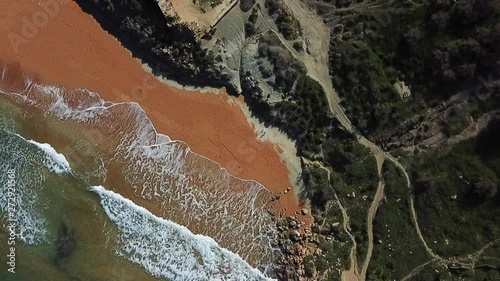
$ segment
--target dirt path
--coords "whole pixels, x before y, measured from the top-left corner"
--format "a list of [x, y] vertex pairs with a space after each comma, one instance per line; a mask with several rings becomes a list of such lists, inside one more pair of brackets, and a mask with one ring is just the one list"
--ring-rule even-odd
[[[354, 236], [351, 232], [350, 223], [350, 218], [345, 207], [343, 205], [340, 199], [335, 191], [334, 193], [335, 200], [342, 214], [342, 226], [345, 232], [349, 237], [352, 243], [352, 247], [351, 247], [349, 256], [350, 258], [350, 266], [349, 270], [342, 272], [342, 280], [347, 281], [358, 281], [359, 270], [358, 267], [357, 257], [356, 255], [357, 243]], [[311, 161], [307, 159], [303, 160], [308, 164], [313, 164], [311, 163], [317, 164], [322, 168], [326, 170], [328, 174], [328, 180], [330, 181], [331, 174], [331, 170], [326, 167], [321, 163], [317, 161]]]
[[[306, 66], [309, 75], [320, 83], [324, 88], [328, 101], [331, 110], [344, 128], [358, 136], [359, 143], [370, 149], [376, 159], [379, 177], [379, 184], [373, 201], [368, 211], [367, 218], [367, 233], [369, 240], [368, 250], [360, 272], [359, 272], [356, 254], [357, 243], [350, 231], [348, 214], [337, 195], [335, 197], [343, 216], [343, 228], [349, 236], [353, 243], [350, 254], [351, 265], [349, 270], [342, 273], [342, 281], [365, 281], [373, 250], [373, 222], [377, 213], [378, 208], [384, 196], [384, 189], [385, 185], [382, 178], [382, 166], [384, 161], [388, 160], [395, 164], [403, 173], [407, 182], [407, 186], [410, 191], [411, 187], [411, 180], [404, 166], [394, 157], [389, 153], [384, 151], [377, 145], [367, 139], [356, 130], [340, 105], [340, 99], [333, 87], [328, 67], [329, 65], [329, 59], [330, 33], [328, 28], [315, 13], [304, 7], [302, 3], [296, 0], [291, 0], [286, 3], [292, 11], [295, 17], [300, 21], [302, 25], [307, 27], [304, 32], [309, 41], [315, 43], [315, 49], [313, 49], [310, 56], [299, 54], [287, 44], [286, 40], [281, 40], [295, 56], [303, 61]], [[500, 238], [485, 245], [482, 249], [475, 253], [462, 258], [445, 259], [436, 254], [427, 244], [421, 232], [414, 204], [414, 198], [410, 197], [410, 207], [415, 228], [419, 238], [432, 259], [416, 268], [406, 277], [402, 280], [406, 280], [418, 272], [427, 265], [435, 261], [438, 261], [444, 264], [451, 262], [456, 262], [469, 267], [474, 265], [485, 250], [492, 245], [500, 240]], [[375, 6], [386, 4], [392, 1], [377, 1]]]
[[[359, 143], [370, 149], [376, 159], [377, 163], [379, 177], [381, 177], [381, 168], [383, 163], [386, 159], [392, 162], [402, 170], [407, 180], [408, 188], [412, 185], [405, 169], [393, 156], [388, 153], [383, 151], [380, 147], [359, 134], [355, 129], [340, 104], [340, 99], [337, 92], [334, 90], [329, 71], [329, 59], [330, 33], [328, 28], [316, 14], [304, 6], [304, 4], [297, 0], [289, 0], [286, 4], [304, 28], [304, 33], [307, 41], [315, 43], [309, 44], [311, 55], [298, 53], [280, 35], [276, 30], [274, 30], [282, 42], [293, 55], [298, 59], [304, 62], [308, 74], [322, 85], [325, 91], [331, 111], [337, 118], [344, 128], [358, 136]], [[367, 255], [363, 264], [361, 276], [354, 270], [356, 276], [361, 280], [365, 280], [368, 267], [373, 249], [373, 221], [381, 201], [383, 199], [384, 185], [381, 178], [376, 193], [367, 215], [367, 232], [369, 239], [369, 243]], [[426, 249], [433, 258], [440, 258], [427, 245], [418, 225], [417, 218], [412, 199], [411, 209], [418, 235]], [[344, 218], [344, 222], [348, 222], [348, 216], [346, 211], [342, 207]], [[355, 254], [351, 256], [351, 264], [357, 264]], [[380, 1], [379, 5], [387, 1]], [[356, 248], [355, 243], [352, 250]]]
[[[349, 270], [342, 273], [342, 280], [346, 280], [353, 281], [358, 280], [357, 275], [358, 277], [358, 265], [356, 253], [357, 245], [354, 235], [352, 235], [350, 228], [350, 219], [345, 208], [342, 204], [335, 191], [335, 198], [339, 208], [341, 211], [343, 218], [343, 228], [349, 237], [353, 244], [350, 251], [350, 266]], [[353, 279], [354, 276], [357, 279]], [[346, 277], [348, 279], [343, 279]]]
[[[340, 99], [333, 86], [329, 71], [329, 61], [330, 33], [329, 29], [317, 15], [306, 7], [299, 0], [291, 0], [286, 2], [294, 15], [301, 23], [304, 30], [304, 35], [308, 43], [308, 48], [310, 55], [306, 52], [304, 54], [298, 53], [292, 48], [286, 44], [286, 40], [281, 40], [297, 58], [304, 62], [308, 75], [319, 82], [322, 86], [326, 94], [330, 109], [340, 122], [344, 128], [356, 134], [351, 122], [340, 105]], [[384, 196], [384, 184], [381, 178], [381, 172], [383, 163], [386, 157], [384, 151], [379, 147], [360, 135], [358, 139], [361, 144], [370, 149], [376, 159], [379, 178], [379, 182], [375, 197], [367, 213], [367, 233], [369, 240], [368, 251], [362, 267], [362, 269], [359, 273], [356, 251], [357, 245], [353, 235], [349, 232], [349, 217], [336, 194], [336, 198], [343, 215], [344, 225], [344, 229], [349, 236], [353, 243], [350, 253], [350, 269], [342, 273], [342, 280], [347, 281], [355, 280], [364, 281], [373, 250], [373, 222], [380, 204]]]
[[455, 264], [453, 268], [470, 269], [472, 270], [482, 265], [476, 266], [476, 264], [479, 260], [483, 254], [485, 250], [492, 246], [500, 241], [500, 238], [498, 238], [483, 246], [483, 247], [474, 253], [468, 255], [464, 257], [457, 257], [449, 259], [445, 259], [441, 257], [434, 258], [420, 265], [415, 268], [407, 275], [400, 280], [405, 281], [409, 280], [416, 275], [426, 266], [434, 262], [438, 261], [444, 265], [449, 264]]
[[[350, 256], [351, 266], [349, 270], [342, 273], [342, 281], [362, 281], [366, 280], [366, 275], [373, 251], [374, 244], [373, 227], [373, 223], [379, 207], [384, 197], [384, 192], [385, 184], [382, 177], [382, 167], [386, 157], [384, 152], [380, 148], [363, 137], [359, 137], [359, 142], [371, 150], [376, 160], [379, 179], [378, 187], [373, 200], [367, 213], [367, 225], [368, 247], [365, 259], [361, 267], [361, 272], [359, 271], [356, 253], [357, 244], [354, 237], [350, 232], [348, 226], [344, 225], [344, 229], [353, 242]], [[348, 215], [344, 208], [341, 208], [343, 215], [345, 224], [349, 224]], [[341, 206], [339, 198], [335, 195], [336, 199], [339, 203], [339, 207]]]
[[436, 259], [432, 259], [422, 264], [415, 268], [407, 275], [401, 279], [401, 281], [405, 281], [410, 279], [420, 272], [424, 267], [433, 262], [437, 260]]
[[367, 230], [369, 245], [368, 243], [368, 248], [365, 260], [363, 264], [360, 279], [365, 281], [366, 277], [368, 268], [371, 258], [373, 251], [374, 244], [373, 242], [374, 238], [373, 233], [373, 222], [377, 212], [379, 206], [384, 197], [384, 190], [385, 184], [382, 178], [380, 178], [378, 187], [377, 191], [368, 212], [367, 225]]
[[334, 90], [329, 70], [330, 31], [328, 27], [317, 14], [304, 5], [300, 0], [290, 0], [285, 2], [296, 19], [299, 21], [303, 29], [303, 34], [307, 47], [307, 51], [302, 53], [297, 52], [286, 39], [284, 39], [274, 26], [268, 22], [273, 22], [266, 13], [262, 11], [262, 16], [269, 19], [265, 21], [271, 30], [277, 35], [281, 42], [292, 54], [295, 58], [303, 62], [307, 70], [307, 74], [312, 78], [320, 83], [327, 95], [329, 106], [332, 112], [339, 120], [344, 127], [350, 131], [353, 129], [350, 121], [339, 104], [340, 100], [339, 95]]
[[[350, 231], [350, 218], [336, 193], [335, 198], [343, 216], [343, 227], [353, 244], [350, 251], [350, 268], [342, 273], [342, 281], [365, 281], [374, 248], [373, 223], [380, 205], [384, 197], [384, 191], [385, 185], [382, 178], [382, 166], [384, 161], [388, 160], [395, 164], [403, 173], [406, 179], [408, 189], [412, 188], [410, 178], [404, 166], [395, 158], [387, 152], [383, 151], [380, 147], [367, 139], [356, 130], [340, 105], [340, 98], [334, 89], [329, 71], [329, 61], [330, 33], [329, 29], [315, 13], [298, 0], [288, 0], [286, 4], [301, 24], [307, 46], [307, 52], [300, 53], [295, 50], [287, 40], [283, 38], [267, 13], [261, 11], [268, 29], [274, 32], [295, 58], [303, 62], [307, 70], [307, 74], [321, 84], [326, 94], [329, 106], [332, 112], [344, 128], [356, 135], [360, 144], [370, 149], [376, 159], [379, 178], [379, 184], [373, 200], [367, 212], [367, 225], [368, 249], [360, 271], [356, 254], [357, 244], [354, 236]], [[444, 264], [450, 262], [450, 259], [445, 259], [436, 254], [427, 244], [420, 229], [413, 199], [411, 198], [410, 207], [415, 228], [419, 238], [432, 259], [416, 268], [407, 276], [405, 280], [417, 273], [424, 267], [434, 261], [438, 261]], [[388, 1], [377, 1], [377, 5], [386, 4]]]
[[[421, 232], [419, 225], [417, 216], [416, 211], [414, 207], [414, 199], [412, 195], [410, 195], [410, 210], [412, 214], [412, 217], [417, 234], [429, 255], [433, 258], [439, 260], [443, 259], [442, 258], [436, 254], [434, 252], [428, 245], [425, 240]], [[396, 167], [400, 169], [403, 173], [407, 183], [407, 187], [410, 191], [411, 189], [411, 181], [409, 176], [404, 166], [391, 155], [388, 153], [386, 153], [386, 158], [390, 161], [397, 166]]]

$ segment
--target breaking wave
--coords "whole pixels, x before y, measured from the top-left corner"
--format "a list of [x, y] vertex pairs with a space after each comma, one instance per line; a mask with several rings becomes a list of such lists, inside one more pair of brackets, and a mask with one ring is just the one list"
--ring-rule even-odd
[[194, 234], [182, 226], [155, 216], [144, 208], [135, 204], [130, 200], [101, 186], [90, 188], [100, 196], [102, 205], [109, 218], [115, 223], [119, 230], [118, 239], [121, 245], [117, 250], [117, 254], [126, 258], [133, 262], [141, 265], [152, 275], [156, 277], [165, 277], [169, 280], [242, 280], [248, 281], [257, 280], [272, 280], [267, 278], [259, 271], [251, 267], [237, 255], [221, 247], [212, 239], [206, 236]]
[[49, 144], [45, 143], [39, 143], [33, 140], [28, 140], [26, 141], [36, 146], [43, 151], [45, 156], [43, 161], [46, 166], [52, 171], [57, 174], [70, 173], [71, 171], [70, 165], [63, 154], [57, 153], [53, 147]]
[[[166, 135], [158, 134], [143, 110], [137, 103], [113, 103], [102, 100], [98, 94], [84, 89], [69, 90], [53, 85], [44, 85], [16, 71], [10, 71], [8, 66], [4, 66], [0, 88], [0, 94], [34, 115], [40, 115], [48, 119], [57, 119], [61, 124], [81, 133], [83, 138], [95, 145], [98, 157], [106, 174], [98, 184], [114, 188], [108, 191], [97, 187], [92, 190], [99, 194], [103, 208], [119, 230], [121, 247], [117, 248], [117, 254], [139, 264], [155, 276], [164, 276], [172, 280], [263, 280], [264, 276], [252, 266], [265, 271], [275, 258], [276, 249], [272, 247], [277, 233], [274, 219], [269, 211], [272, 194], [262, 185], [254, 181], [242, 180], [231, 175], [217, 163], [192, 152], [186, 143], [172, 140]], [[50, 145], [28, 141], [44, 153], [40, 160], [54, 173], [81, 172], [71, 158], [66, 159]], [[82, 142], [64, 138], [66, 146], [76, 147]], [[22, 84], [16, 80], [13, 84], [13, 74], [23, 78]], [[32, 202], [22, 201], [22, 206], [33, 206]], [[192, 279], [188, 273], [200, 274]], [[39, 223], [43, 222], [43, 218], [35, 218]], [[39, 233], [37, 237], [44, 237]]]
[[[7, 215], [4, 219], [3, 225], [6, 226], [8, 219], [15, 221], [17, 226], [16, 233], [17, 238], [27, 244], [34, 245], [47, 241], [47, 233], [45, 225], [45, 219], [40, 213], [49, 207], [49, 202], [43, 202], [43, 205], [38, 199], [38, 194], [42, 189], [49, 173], [69, 173], [71, 170], [68, 163], [63, 155], [57, 153], [50, 145], [38, 143], [34, 141], [25, 139], [17, 134], [0, 129], [0, 186], [4, 187], [0, 189], [0, 210]], [[9, 170], [15, 171], [13, 178], [16, 184], [9, 188]]]

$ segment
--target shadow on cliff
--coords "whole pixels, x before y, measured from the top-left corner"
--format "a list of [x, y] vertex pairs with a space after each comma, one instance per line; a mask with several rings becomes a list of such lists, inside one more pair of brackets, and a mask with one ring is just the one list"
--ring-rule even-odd
[[123, 46], [129, 50], [133, 56], [139, 59], [150, 67], [155, 75], [162, 76], [186, 86], [209, 87], [227, 87], [227, 91], [232, 94], [237, 94], [236, 90], [229, 85], [227, 78], [222, 75], [209, 58], [207, 50], [202, 49], [193, 31], [183, 24], [176, 23], [176, 18], [164, 15], [155, 0], [138, 1], [134, 0], [74, 0], [84, 11], [93, 16], [102, 28], [119, 40]]

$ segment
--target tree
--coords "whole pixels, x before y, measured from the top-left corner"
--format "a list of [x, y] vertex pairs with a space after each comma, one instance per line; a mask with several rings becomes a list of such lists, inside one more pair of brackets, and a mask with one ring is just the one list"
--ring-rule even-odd
[[474, 183], [473, 184], [471, 190], [471, 195], [479, 199], [484, 201], [493, 198], [497, 193], [498, 192], [497, 185], [489, 180], [481, 180]]
[[254, 0], [241, 0], [240, 3], [240, 7], [243, 12], [247, 12], [254, 6], [256, 1]]
[[419, 177], [415, 182], [413, 188], [413, 192], [417, 195], [419, 195], [425, 193], [433, 184], [433, 180], [429, 177]]

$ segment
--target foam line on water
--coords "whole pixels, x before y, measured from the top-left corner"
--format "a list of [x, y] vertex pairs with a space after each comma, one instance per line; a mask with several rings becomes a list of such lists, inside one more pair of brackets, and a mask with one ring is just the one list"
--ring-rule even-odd
[[[275, 251], [269, 242], [276, 237], [274, 221], [266, 209], [267, 205], [257, 200], [270, 195], [269, 190], [255, 180], [245, 180], [232, 175], [218, 163], [204, 156], [191, 151], [188, 145], [181, 141], [173, 141], [168, 136], [158, 133], [152, 122], [138, 103], [134, 102], [113, 103], [102, 100], [98, 94], [84, 89], [68, 90], [62, 87], [52, 85], [48, 86], [30, 82], [22, 93], [16, 92], [0, 91], [4, 94], [13, 98], [19, 103], [39, 109], [47, 116], [73, 121], [93, 127], [106, 128], [106, 133], [113, 138], [111, 142], [119, 142], [108, 162], [126, 163], [121, 168], [127, 183], [133, 190], [135, 195], [148, 200], [153, 199], [162, 202], [160, 215], [187, 226], [207, 226], [192, 231], [212, 237], [226, 248], [238, 254], [255, 266], [268, 266]], [[189, 155], [195, 161], [203, 163], [203, 167], [187, 166], [186, 161]], [[98, 134], [96, 140], [103, 141], [108, 136]], [[233, 189], [234, 185], [238, 185], [239, 189]], [[209, 167], [210, 171], [205, 171], [205, 167]], [[121, 118], [119, 122], [115, 122], [117, 118]]]
[[50, 144], [46, 143], [40, 143], [33, 140], [26, 140], [30, 143], [36, 146], [42, 150], [46, 155], [46, 159], [49, 159], [48, 163], [48, 168], [54, 172], [58, 174], [71, 173], [70, 165], [66, 158], [63, 154], [57, 152]]
[[18, 134], [14, 134], [14, 135], [35, 146], [43, 152], [45, 156], [45, 160], [44, 163], [48, 169], [57, 174], [67, 174], [71, 173], [71, 168], [69, 163], [66, 158], [62, 153], [58, 153], [50, 144], [46, 143], [41, 143], [33, 140], [29, 140]]
[[[88, 90], [79, 88], [72, 90], [72, 94], [80, 94], [85, 95], [93, 101], [91, 102], [83, 102], [75, 108], [71, 108], [64, 100], [64, 91], [68, 91], [64, 87], [53, 85], [45, 85], [34, 83], [31, 79], [22, 93], [10, 92], [0, 88], [0, 93], [16, 98], [18, 101], [30, 104], [37, 107], [48, 106], [44, 102], [43, 104], [36, 98], [30, 96], [33, 88], [38, 89], [37, 93], [47, 94], [53, 99], [50, 103], [47, 113], [52, 114], [62, 120], [70, 119], [75, 121], [88, 122], [98, 118], [99, 116], [106, 115], [108, 110], [114, 107], [121, 106], [129, 106], [134, 110], [143, 115], [145, 119], [142, 126], [150, 128], [154, 131], [157, 140], [162, 141], [154, 145], [169, 143], [187, 144], [180, 140], [171, 140], [167, 135], [159, 133], [138, 102], [111, 102], [102, 100], [99, 94]], [[205, 156], [192, 151], [188, 146], [186, 153], [190, 153], [216, 164], [221, 170], [228, 174], [230, 172], [219, 163]], [[244, 179], [230, 174], [230, 176], [241, 181], [260, 185], [267, 190], [266, 188], [254, 179]], [[153, 146], [151, 145], [145, 145], [142, 147]]]
[[146, 269], [153, 276], [175, 281], [180, 280], [225, 280], [229, 281], [274, 280], [266, 277], [259, 271], [252, 267], [236, 254], [219, 246], [212, 238], [202, 235], [194, 234], [185, 227], [156, 216], [143, 207], [137, 205], [130, 200], [101, 186], [93, 186], [91, 190], [99, 195], [101, 199], [101, 204], [109, 218], [117, 227], [119, 231], [118, 237], [119, 245], [116, 251], [117, 255], [124, 257]]
[[[49, 205], [41, 205], [38, 198], [38, 194], [43, 188], [46, 178], [47, 171], [44, 167], [43, 162], [47, 160], [45, 153], [35, 148], [19, 135], [0, 128], [0, 154], [3, 160], [0, 164], [0, 186], [4, 187], [0, 189], [0, 211], [4, 214], [5, 218], [10, 217], [16, 221], [16, 237], [20, 240], [27, 244], [36, 245], [47, 241], [46, 219], [39, 213]], [[11, 179], [8, 175], [9, 170], [14, 172], [14, 185], [7, 184]], [[5, 221], [4, 227], [10, 224]]]

